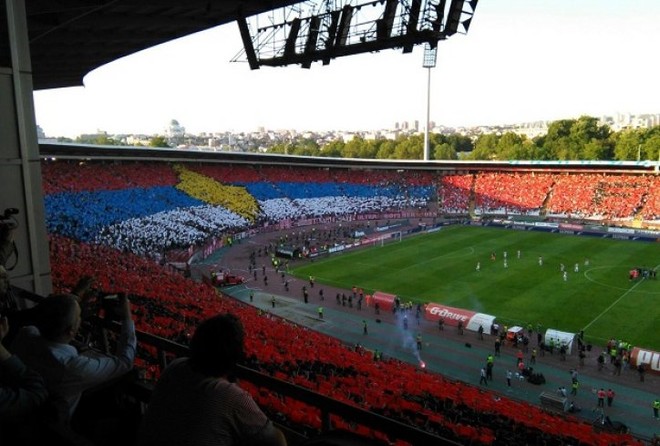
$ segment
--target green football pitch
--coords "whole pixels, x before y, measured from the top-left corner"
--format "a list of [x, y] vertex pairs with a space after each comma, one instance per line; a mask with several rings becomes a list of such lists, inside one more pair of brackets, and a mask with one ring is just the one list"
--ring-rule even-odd
[[[603, 239], [596, 237], [477, 227], [451, 226], [434, 233], [422, 234], [366, 248], [334, 255], [298, 266], [291, 272], [298, 277], [315, 276], [318, 283], [341, 288], [361, 287], [367, 293], [381, 291], [398, 295], [404, 301], [435, 302], [494, 315], [501, 324], [514, 325], [540, 324], [544, 327], [573, 332], [584, 330], [587, 342], [600, 346], [612, 337], [628, 341], [637, 346], [660, 350], [660, 337], [657, 332], [660, 315], [660, 281], [652, 279], [629, 280], [629, 271], [636, 266], [660, 270], [660, 245], [656, 243]], [[562, 263], [566, 271], [565, 279], [561, 269]]]

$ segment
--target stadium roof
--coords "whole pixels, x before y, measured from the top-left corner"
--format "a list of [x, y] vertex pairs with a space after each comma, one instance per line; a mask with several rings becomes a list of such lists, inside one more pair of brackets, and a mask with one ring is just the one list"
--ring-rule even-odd
[[40, 142], [40, 156], [44, 159], [99, 160], [112, 161], [145, 161], [190, 162], [282, 165], [293, 167], [337, 168], [350, 169], [383, 169], [432, 170], [450, 172], [494, 171], [533, 171], [544, 172], [559, 171], [567, 173], [587, 172], [592, 173], [658, 174], [658, 163], [651, 161], [542, 161], [537, 160], [525, 161], [483, 161], [479, 160], [467, 161], [437, 160], [428, 161], [422, 160], [364, 159], [348, 158], [316, 157], [263, 153], [237, 152], [215, 152], [167, 148], [153, 148], [118, 146], [105, 146], [65, 143]]
[[[162, 43], [197, 32], [231, 22], [242, 16], [246, 17], [300, 2], [301, 0], [93, 0], [25, 0], [32, 67], [34, 90], [82, 85], [83, 77], [92, 70], [119, 58]], [[9, 28], [4, 2], [0, 12], [0, 66], [12, 67], [8, 33]]]

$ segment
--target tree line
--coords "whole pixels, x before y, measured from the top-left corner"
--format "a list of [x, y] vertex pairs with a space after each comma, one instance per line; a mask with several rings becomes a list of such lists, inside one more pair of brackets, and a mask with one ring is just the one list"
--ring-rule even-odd
[[[608, 125], [600, 125], [597, 118], [585, 116], [575, 119], [558, 120], [551, 123], [546, 134], [531, 139], [510, 131], [502, 134], [483, 134], [474, 139], [468, 136], [453, 134], [448, 135], [433, 133], [429, 135], [430, 158], [436, 160], [617, 160], [621, 161], [648, 160], [658, 160], [660, 149], [660, 126], [644, 129], [627, 129], [614, 133]], [[380, 159], [423, 159], [424, 136], [419, 134], [399, 136], [396, 140], [382, 139], [367, 140], [361, 137], [356, 137], [347, 142], [333, 141], [321, 147], [316, 141], [308, 139], [282, 144], [278, 144], [268, 149], [269, 153], [309, 156], [349, 158]]]

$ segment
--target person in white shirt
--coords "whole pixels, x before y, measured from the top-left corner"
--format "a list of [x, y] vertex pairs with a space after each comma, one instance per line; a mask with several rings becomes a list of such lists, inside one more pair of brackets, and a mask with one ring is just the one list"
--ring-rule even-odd
[[50, 395], [62, 399], [69, 417], [73, 414], [84, 391], [123, 375], [132, 369], [136, 352], [136, 343], [135, 328], [131, 314], [130, 303], [124, 295], [118, 295], [117, 311], [122, 328], [115, 355], [106, 355], [99, 352], [81, 354], [71, 343], [75, 338], [81, 324], [81, 309], [77, 297], [70, 294], [49, 296], [38, 305], [39, 315], [36, 326], [23, 327], [16, 337], [12, 347], [12, 351], [30, 367], [42, 375]]

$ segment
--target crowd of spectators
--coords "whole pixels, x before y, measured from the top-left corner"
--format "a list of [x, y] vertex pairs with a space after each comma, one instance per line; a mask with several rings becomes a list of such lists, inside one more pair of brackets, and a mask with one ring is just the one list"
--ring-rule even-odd
[[141, 188], [129, 188], [120, 190], [68, 192], [46, 195], [44, 201], [47, 216], [46, 223], [48, 232], [66, 235], [79, 240], [92, 241], [104, 227], [133, 218], [141, 218], [161, 212], [179, 208], [186, 208], [205, 204], [170, 186], [159, 186], [147, 189]]
[[60, 160], [46, 160], [41, 164], [42, 174], [42, 179], [44, 194], [49, 195], [64, 192], [73, 192], [107, 190], [118, 190], [132, 188], [148, 188], [162, 186], [173, 186], [178, 183], [179, 179], [169, 163], [121, 162], [111, 162], [107, 163], [74, 161], [64, 162]]
[[265, 181], [275, 183], [328, 183], [335, 182], [333, 177], [334, 170], [324, 168], [283, 166], [261, 166], [258, 168], [261, 175], [261, 181]]
[[[429, 430], [466, 444], [586, 444], [603, 445], [636, 444], [630, 435], [594, 432], [591, 425], [570, 416], [553, 415], [527, 403], [511, 400], [392, 359], [374, 361], [368, 351], [344, 346], [338, 340], [249, 307], [217, 293], [213, 288], [188, 280], [146, 258], [158, 252], [201, 244], [210, 237], [258, 223], [315, 217], [347, 215], [424, 207], [437, 195], [440, 212], [466, 213], [472, 205], [480, 212], [539, 213], [580, 217], [657, 219], [660, 215], [660, 179], [652, 176], [588, 174], [482, 173], [437, 176], [431, 172], [383, 170], [377, 171], [269, 166], [173, 165], [166, 163], [111, 163], [43, 161], [43, 175], [54, 291], [68, 293], [81, 276], [95, 276], [97, 294], [128, 293], [137, 329], [187, 344], [195, 327], [204, 319], [224, 311], [237, 315], [250, 334], [246, 339], [247, 360], [245, 365], [344, 402]], [[321, 428], [320, 411], [245, 382], [254, 399], [283, 422], [315, 432]], [[157, 352], [149, 346], [139, 345], [137, 363], [152, 379], [159, 375]], [[382, 439], [382, 434], [333, 415], [333, 425]]]
[[439, 213], [468, 213], [473, 208], [477, 214], [515, 214], [560, 216], [584, 219], [631, 219], [636, 216], [652, 220], [660, 215], [660, 178], [645, 175], [565, 174], [489, 172], [440, 176], [436, 186], [433, 172], [383, 170], [379, 171], [317, 168], [294, 169], [282, 166], [210, 165], [203, 164], [173, 165], [166, 163], [78, 163], [71, 161], [43, 161], [43, 172], [48, 232], [84, 241], [106, 244], [122, 251], [157, 258], [168, 251], [200, 246], [219, 236], [259, 225], [313, 218], [350, 216], [411, 209], [428, 209], [437, 196]]
[[647, 195], [642, 198], [643, 203], [642, 214], [643, 219], [649, 221], [655, 221], [660, 220], [660, 192], [660, 176], [655, 176], [650, 179], [649, 192]]
[[575, 174], [555, 175], [555, 183], [552, 190], [552, 194], [547, 204], [547, 214], [587, 219], [632, 219], [640, 211], [645, 218], [654, 219], [657, 211], [654, 207], [658, 199], [657, 187], [659, 179], [651, 176], [588, 174]]
[[215, 166], [198, 165], [189, 169], [220, 182], [237, 186], [243, 186], [258, 200], [263, 201], [274, 198], [287, 198], [291, 199], [329, 197], [327, 196], [360, 197], [374, 197], [385, 196], [395, 198], [409, 197], [419, 200], [428, 200], [433, 190], [433, 173], [410, 171], [403, 175], [399, 172], [391, 170], [373, 171], [299, 167], [263, 166], [238, 166], [234, 169], [226, 166]]
[[249, 221], [255, 221], [259, 212], [259, 206], [257, 201], [245, 188], [221, 183], [203, 175], [194, 172], [182, 166], [175, 166], [175, 169], [179, 175], [180, 181], [176, 186], [177, 189], [184, 192], [190, 196], [194, 197], [207, 204], [215, 206], [220, 206], [240, 216]]
[[615, 175], [613, 176], [606, 176], [598, 181], [598, 188], [594, 197], [595, 213], [603, 215], [608, 218], [633, 218], [642, 207], [644, 198], [652, 194], [654, 180], [657, 181], [657, 177], [645, 176], [637, 176]]
[[559, 174], [488, 172], [440, 176], [436, 186], [431, 172], [385, 170], [381, 171], [270, 166], [192, 164], [184, 166], [165, 163], [103, 163], [63, 161], [43, 161], [43, 172], [48, 232], [83, 241], [105, 244], [121, 251], [161, 259], [164, 253], [175, 250], [188, 251], [191, 246], [201, 246], [220, 236], [260, 225], [314, 218], [352, 216], [410, 209], [428, 209], [437, 193], [439, 213], [468, 213], [473, 206], [475, 213], [537, 215], [562, 216], [586, 219], [591, 217], [629, 219], [638, 214], [646, 219], [657, 219], [660, 212], [660, 179], [654, 176], [591, 174]]
[[469, 210], [472, 190], [474, 179], [474, 175], [470, 174], [457, 174], [455, 175], [446, 175], [441, 177], [438, 189], [438, 207], [441, 212], [446, 213], [467, 213]]
[[488, 214], [513, 214], [536, 215], [543, 214], [571, 218], [605, 220], [631, 220], [638, 216], [647, 221], [657, 220], [660, 215], [660, 180], [657, 176], [643, 175], [570, 173], [561, 174], [530, 173], [481, 172], [476, 174], [466, 174], [446, 175], [441, 178], [438, 185], [438, 204], [440, 212], [453, 213], [467, 213], [473, 201], [475, 213]]
[[[434, 187], [420, 184], [429, 179], [415, 174], [408, 183], [391, 172], [374, 172], [364, 175], [375, 183], [368, 184], [355, 172], [351, 177], [358, 183], [337, 182], [330, 179], [334, 173], [326, 169], [303, 168], [295, 171], [285, 167], [221, 166], [192, 165], [188, 166], [148, 163], [137, 165], [87, 163], [63, 162], [44, 162], [45, 205], [47, 212], [47, 227], [49, 232], [88, 242], [102, 243], [126, 252], [157, 257], [164, 251], [199, 245], [221, 234], [245, 229], [255, 224], [297, 219], [347, 215], [426, 207]], [[75, 185], [86, 181], [90, 182], [87, 186]]]
[[514, 213], [531, 215], [539, 213], [553, 183], [553, 175], [534, 173], [512, 173], [487, 172], [476, 175], [474, 187], [475, 201], [475, 210], [484, 213], [498, 213], [509, 214]]
[[[248, 366], [344, 402], [431, 430], [460, 442], [475, 444], [562, 444], [575, 443], [599, 445], [636, 444], [631, 435], [595, 433], [590, 425], [570, 416], [552, 415], [530, 404], [511, 400], [392, 359], [374, 361], [365, 349], [345, 347], [336, 339], [259, 311], [216, 293], [212, 288], [181, 277], [145, 259], [98, 245], [88, 245], [57, 236], [50, 236], [53, 282], [56, 292], [69, 292], [81, 275], [94, 275], [100, 292], [126, 291], [133, 305], [136, 328], [186, 344], [195, 326], [208, 317], [218, 313], [229, 312], [238, 316], [250, 332], [245, 341]], [[314, 432], [322, 427], [318, 410], [308, 410], [304, 404], [291, 401], [262, 388], [247, 385], [256, 402], [281, 419]], [[138, 349], [138, 365], [147, 371], [147, 375], [157, 376], [156, 352], [142, 344]], [[348, 420], [332, 417], [336, 426], [349, 428], [363, 434], [371, 434], [368, 428], [352, 425]]]
[[216, 164], [205, 164], [193, 164], [186, 166], [191, 170], [205, 176], [212, 178], [217, 181], [223, 183], [230, 183], [236, 185], [244, 185], [263, 181], [260, 172], [261, 168], [267, 168], [266, 166], [262, 167], [253, 164], [245, 165], [236, 164], [232, 165]]
[[310, 199], [274, 199], [261, 202], [262, 209], [267, 217], [266, 221], [273, 223], [289, 219], [293, 220], [307, 218], [329, 216], [338, 216], [406, 209], [412, 206], [422, 206], [422, 202], [410, 201], [400, 199], [384, 197], [355, 197], [351, 198], [343, 197], [322, 197]]
[[[439, 211], [445, 213], [467, 213], [473, 203], [476, 213], [540, 214], [578, 218], [631, 219], [637, 215], [649, 221], [657, 219], [660, 213], [660, 198], [657, 193], [660, 180], [656, 176], [576, 173], [489, 172], [436, 176], [434, 172], [384, 170], [380, 171], [316, 168], [295, 168], [281, 166], [173, 165], [165, 163], [84, 163], [44, 161], [43, 172], [49, 230], [83, 240], [93, 240], [102, 228], [130, 219], [140, 219], [153, 214], [204, 204], [223, 208], [241, 217], [237, 219], [230, 215], [215, 231], [240, 228], [253, 222], [314, 217], [406, 208], [424, 208], [437, 196]], [[172, 240], [168, 245], [177, 246], [188, 243], [186, 236], [183, 240]], [[143, 222], [144, 226], [153, 226], [154, 222]]]
[[200, 245], [209, 239], [209, 234], [221, 233], [239, 227], [246, 227], [249, 222], [240, 216], [222, 207], [205, 205], [161, 212], [140, 218], [133, 218], [103, 227], [94, 238], [94, 242], [106, 245], [117, 249], [123, 252], [129, 252], [142, 256], [153, 256], [157, 253], [162, 255], [167, 251]]

